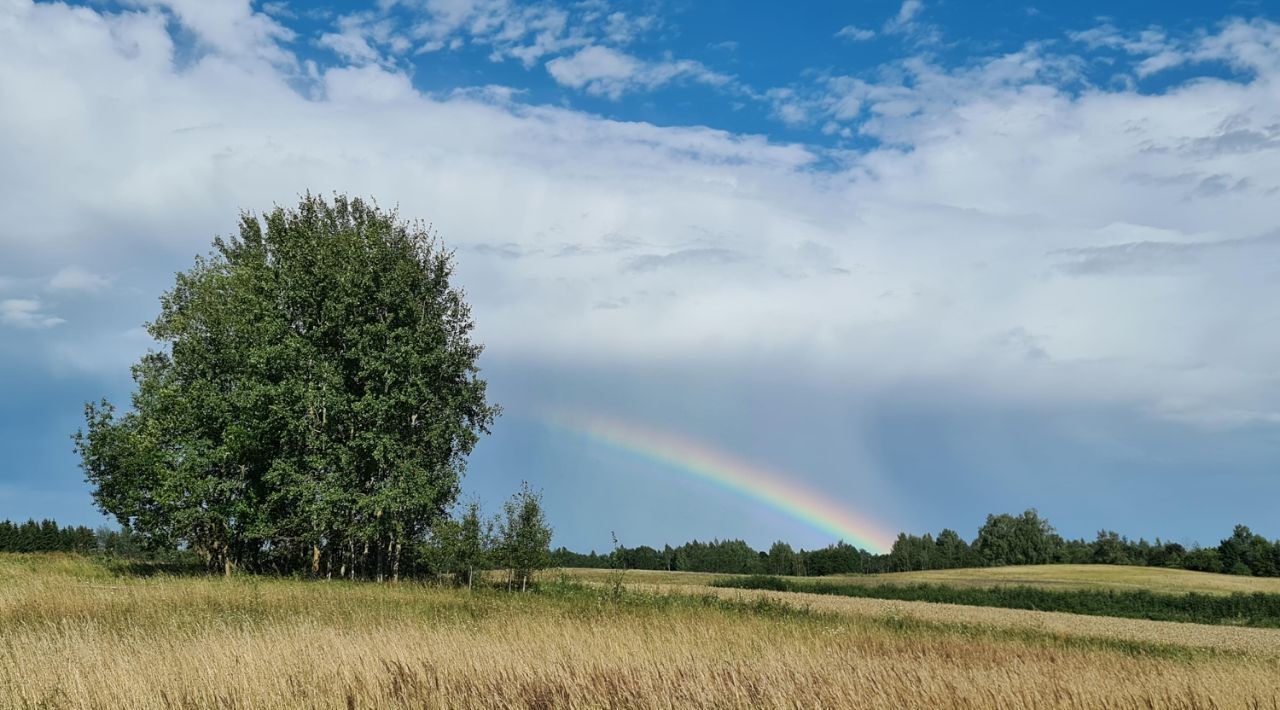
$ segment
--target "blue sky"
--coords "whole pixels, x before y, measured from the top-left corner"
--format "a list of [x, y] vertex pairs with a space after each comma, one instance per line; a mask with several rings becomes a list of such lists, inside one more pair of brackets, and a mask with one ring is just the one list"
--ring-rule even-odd
[[681, 435], [788, 477], [893, 530], [974, 532], [986, 513], [1037, 507], [1066, 535], [1091, 537], [1099, 528], [1212, 545], [1238, 521], [1278, 538], [1279, 459], [1280, 231], [1280, 8], [1274, 3], [1015, 3], [901, 2], [807, 3], [798, 10], [730, 2], [520, 3], [509, 0], [411, 0], [353, 3], [139, 0], [70, 4], [0, 0], [0, 431], [0, 516], [99, 523], [69, 444], [87, 399], [128, 400], [128, 365], [151, 345], [140, 326], [155, 314], [159, 295], [215, 235], [232, 232], [238, 212], [292, 203], [302, 191], [366, 194], [434, 224], [456, 252], [487, 351], [482, 365], [506, 414], [473, 455], [464, 490], [493, 509], [525, 478], [544, 491], [559, 545], [605, 549], [614, 530], [626, 545], [737, 536], [761, 547], [780, 537], [808, 547], [831, 542], [825, 534], [738, 495], [546, 425], [548, 410], [598, 413]]

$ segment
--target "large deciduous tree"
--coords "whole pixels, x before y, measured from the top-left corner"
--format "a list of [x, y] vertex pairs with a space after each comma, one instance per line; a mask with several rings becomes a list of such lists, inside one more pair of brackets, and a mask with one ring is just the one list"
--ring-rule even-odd
[[490, 404], [476, 363], [482, 347], [471, 340], [472, 317], [462, 291], [450, 283], [455, 263], [428, 229], [367, 202], [338, 195], [331, 202], [307, 194], [295, 209], [276, 208], [264, 217], [243, 214], [238, 237], [214, 240], [214, 251], [178, 277], [148, 332], [162, 345], [132, 368], [137, 386], [130, 411], [119, 415], [107, 401], [86, 406], [87, 428], [74, 437], [99, 508], [156, 544], [184, 545], [204, 553], [212, 566], [378, 577], [398, 575], [402, 547], [422, 537], [456, 500], [466, 457], [499, 412]]

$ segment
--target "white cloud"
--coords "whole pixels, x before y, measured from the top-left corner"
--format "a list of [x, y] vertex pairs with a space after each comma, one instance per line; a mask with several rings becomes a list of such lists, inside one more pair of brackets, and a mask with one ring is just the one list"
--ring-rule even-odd
[[660, 24], [656, 16], [648, 15], [632, 17], [622, 12], [615, 11], [607, 15], [604, 21], [603, 34], [604, 38], [615, 44], [624, 45], [632, 42], [642, 35], [652, 31]]
[[107, 277], [97, 274], [75, 265], [71, 265], [61, 269], [50, 278], [49, 287], [55, 290], [93, 292], [101, 291], [111, 285], [111, 280]]
[[[886, 388], [905, 383], [937, 383], [981, 397], [1120, 404], [1183, 420], [1210, 422], [1270, 421], [1280, 410], [1280, 389], [1273, 375], [1280, 344], [1274, 204], [1280, 184], [1280, 106], [1272, 58], [1276, 25], [1235, 21], [1179, 47], [1183, 52], [1251, 68], [1249, 77], [1192, 81], [1159, 95], [1078, 86], [1077, 59], [1035, 46], [956, 69], [914, 58], [875, 76], [824, 78], [819, 95], [790, 95], [816, 126], [854, 130], [880, 147], [836, 154], [718, 130], [611, 121], [562, 108], [529, 106], [466, 92], [436, 98], [415, 91], [405, 75], [383, 66], [333, 67], [320, 73], [323, 91], [304, 97], [289, 86], [290, 71], [210, 59], [175, 68], [166, 28], [157, 16], [11, 1], [0, 9], [0, 95], [13, 98], [0, 118], [0, 211], [10, 216], [0, 247], [16, 263], [65, 263], [65, 254], [98, 268], [123, 250], [145, 271], [152, 252], [196, 253], [234, 228], [237, 211], [292, 203], [303, 190], [364, 193], [436, 224], [457, 254], [489, 356], [525, 362], [761, 369], [834, 387]], [[696, 76], [665, 70], [618, 52], [561, 68], [563, 79], [603, 93]], [[8, 318], [48, 324], [57, 319], [36, 299], [9, 299]], [[842, 168], [814, 167], [824, 157]]]
[[323, 75], [324, 95], [335, 104], [351, 104], [363, 102], [370, 102], [375, 104], [399, 101], [412, 101], [418, 97], [408, 77], [401, 73], [371, 66], [352, 68], [336, 68], [327, 70]]
[[847, 25], [835, 33], [835, 37], [857, 42], [866, 41], [874, 38], [876, 34], [873, 30], [861, 28], [855, 25]]
[[[530, 69], [539, 63], [592, 45], [625, 46], [662, 28], [662, 19], [655, 15], [634, 15], [612, 9], [608, 3], [586, 1], [565, 5], [546, 2], [519, 2], [512, 0], [385, 0], [379, 3], [380, 12], [355, 15], [361, 24], [378, 24], [395, 37], [412, 39], [414, 53], [453, 51], [469, 45], [487, 47], [492, 61], [515, 59]], [[368, 44], [378, 48], [384, 41], [348, 27], [338, 36], [325, 38], [325, 45], [351, 47], [352, 55], [361, 61], [367, 53], [353, 35], [357, 34]], [[405, 46], [383, 47], [391, 56], [405, 53]]]
[[1139, 77], [1145, 77], [1167, 69], [1190, 63], [1220, 62], [1239, 70], [1271, 75], [1280, 70], [1280, 36], [1274, 23], [1261, 20], [1245, 21], [1237, 20], [1224, 25], [1219, 32], [1174, 38], [1158, 27], [1151, 27], [1138, 32], [1126, 33], [1107, 23], [1090, 29], [1069, 34], [1069, 38], [1092, 49], [1104, 48], [1120, 50], [1135, 57], [1141, 57], [1133, 72]]
[[656, 15], [628, 15], [603, 3], [583, 2], [565, 8], [545, 3], [522, 4], [505, 0], [391, 0], [380, 4], [380, 11], [355, 13], [338, 18], [336, 31], [322, 34], [317, 42], [349, 64], [377, 64], [393, 69], [405, 55], [457, 50], [468, 45], [488, 47], [490, 61], [518, 60], [528, 69], [542, 61], [557, 83], [616, 100], [629, 91], [647, 91], [680, 79], [718, 86], [729, 84], [733, 78], [711, 70], [697, 61], [668, 57], [645, 61], [619, 49], [662, 26]]
[[884, 23], [883, 31], [890, 34], [911, 32], [917, 29], [917, 20], [924, 8], [922, 0], [904, 0], [899, 9], [898, 13]]
[[547, 70], [557, 82], [575, 88], [583, 88], [593, 82], [606, 82], [623, 83], [631, 81], [641, 70], [642, 64], [639, 60], [622, 52], [601, 46], [590, 46], [581, 50], [571, 57], [556, 58], [547, 63]]
[[356, 64], [378, 63], [390, 66], [395, 64], [395, 59], [406, 54], [413, 48], [413, 42], [403, 31], [394, 19], [371, 12], [361, 12], [337, 17], [335, 31], [322, 33], [316, 43], [332, 51], [345, 61]]
[[[839, 123], [858, 122], [861, 133], [889, 141], [901, 140], [892, 129], [897, 120], [915, 115], [934, 116], [973, 96], [996, 93], [1010, 88], [1036, 86], [1054, 87], [1080, 79], [1080, 58], [1070, 55], [1062, 56], [1047, 54], [1041, 45], [1031, 44], [1019, 51], [989, 58], [973, 66], [955, 69], [942, 68], [922, 57], [912, 57], [893, 65], [881, 82], [848, 76], [823, 76], [811, 85], [769, 89], [763, 96], [774, 104], [775, 114], [785, 121], [828, 119]], [[842, 132], [830, 129], [829, 135]]]
[[43, 312], [43, 304], [38, 299], [32, 298], [0, 299], [0, 325], [31, 329], [42, 329], [54, 327], [65, 322], [63, 319]]
[[358, 63], [376, 63], [382, 61], [382, 54], [360, 33], [354, 29], [341, 32], [323, 34], [318, 41], [319, 45], [331, 50], [347, 61]]
[[278, 42], [293, 40], [294, 33], [266, 14], [252, 9], [251, 0], [221, 0], [214, 2], [203, 0], [128, 0], [139, 6], [167, 11], [196, 36], [202, 45], [228, 58], [261, 60], [280, 65], [290, 65], [295, 63], [293, 55], [281, 48]]
[[798, 97], [795, 90], [788, 88], [773, 88], [764, 93], [764, 97], [772, 106], [774, 117], [789, 125], [795, 126], [804, 124], [810, 120], [809, 111], [805, 102]]
[[652, 90], [665, 84], [686, 79], [710, 85], [722, 86], [732, 81], [731, 77], [711, 71], [700, 63], [688, 60], [665, 60], [653, 62], [644, 61], [623, 52], [603, 46], [591, 45], [568, 57], [559, 57], [548, 62], [546, 69], [558, 83], [596, 95], [606, 96], [615, 100], [628, 91]]
[[401, 5], [411, 10], [409, 34], [417, 40], [424, 51], [438, 51], [445, 48], [456, 49], [466, 40], [491, 47], [493, 60], [515, 58], [530, 68], [543, 57], [588, 43], [587, 30], [600, 33], [623, 33], [639, 27], [627, 24], [626, 16], [613, 21], [599, 13], [580, 18], [581, 24], [570, 25], [570, 15], [565, 10], [550, 4], [522, 4], [506, 0], [404, 0], [387, 5]]
[[293, 12], [289, 7], [289, 3], [283, 0], [263, 2], [261, 5], [263, 12], [271, 16], [287, 19], [293, 19], [297, 17], [297, 13]]
[[896, 17], [896, 22], [900, 25], [905, 25], [913, 21], [920, 14], [923, 9], [923, 4], [922, 0], [904, 0]]
[[923, 0], [904, 0], [897, 14], [885, 21], [881, 29], [882, 33], [889, 35], [900, 35], [915, 45], [936, 45], [942, 41], [942, 32], [939, 27], [922, 19], [924, 8]]

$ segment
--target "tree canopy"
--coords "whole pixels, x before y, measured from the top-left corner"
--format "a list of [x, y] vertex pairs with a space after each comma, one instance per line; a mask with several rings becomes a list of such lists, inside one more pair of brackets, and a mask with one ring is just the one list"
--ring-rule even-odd
[[211, 566], [378, 577], [398, 575], [402, 546], [422, 538], [456, 500], [466, 457], [500, 411], [487, 398], [477, 364], [482, 347], [471, 339], [473, 320], [462, 291], [451, 283], [455, 263], [429, 229], [360, 199], [305, 195], [295, 209], [276, 208], [262, 217], [243, 213], [238, 236], [214, 241], [214, 250], [176, 278], [148, 332], [162, 345], [135, 364], [132, 407], [121, 415], [107, 400], [86, 406], [87, 427], [74, 438], [98, 507], [155, 545], [185, 545], [205, 555]]
[[499, 552], [501, 560], [510, 573], [509, 585], [519, 587], [523, 592], [527, 587], [533, 572], [546, 568], [550, 563], [549, 546], [552, 534], [541, 505], [541, 495], [533, 491], [526, 482], [516, 494], [504, 504], [503, 515], [498, 524]]

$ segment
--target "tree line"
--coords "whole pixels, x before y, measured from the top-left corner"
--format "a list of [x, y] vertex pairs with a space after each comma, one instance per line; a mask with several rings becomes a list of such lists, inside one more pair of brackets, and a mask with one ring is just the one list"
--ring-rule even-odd
[[[449, 582], [468, 587], [497, 569], [503, 575], [499, 582], [512, 589], [526, 590], [535, 572], [549, 567], [551, 530], [541, 503], [541, 496], [526, 484], [503, 505], [502, 510], [490, 518], [483, 516], [480, 504], [475, 501], [462, 507], [457, 517], [447, 517], [437, 521], [430, 534], [405, 553], [405, 576]], [[0, 520], [0, 552], [17, 553], [60, 552], [103, 555], [114, 559], [172, 563], [189, 563], [200, 558], [189, 550], [173, 547], [160, 547], [127, 528], [119, 529], [101, 527], [96, 530], [83, 526], [59, 526], [55, 520], [30, 521], [21, 524]]]
[[[433, 529], [406, 554], [406, 575], [418, 577], [447, 578], [467, 587], [491, 570], [505, 570], [509, 586], [525, 588], [533, 572], [548, 567], [609, 568], [800, 576], [889, 572], [1029, 564], [1106, 564], [1152, 566], [1265, 577], [1280, 576], [1280, 540], [1270, 541], [1241, 524], [1215, 547], [1185, 547], [1179, 543], [1128, 539], [1113, 531], [1100, 531], [1093, 541], [1064, 539], [1033, 509], [1018, 516], [990, 515], [971, 544], [949, 529], [936, 536], [900, 534], [888, 554], [878, 555], [842, 542], [815, 550], [796, 550], [784, 542], [776, 542], [766, 551], [757, 551], [742, 540], [693, 541], [677, 547], [619, 546], [611, 553], [577, 553], [562, 547], [550, 551], [551, 532], [539, 496], [525, 484], [492, 518], [485, 517], [476, 501], [461, 507], [457, 516], [439, 519]], [[175, 559], [178, 548], [158, 548], [132, 530], [59, 525], [48, 519], [21, 523], [0, 520], [0, 552], [96, 552], [127, 559]]]
[[1241, 524], [1215, 547], [1184, 546], [1176, 542], [1132, 540], [1113, 531], [1100, 531], [1094, 540], [1064, 539], [1033, 509], [1018, 515], [989, 515], [973, 540], [968, 542], [954, 530], [944, 529], [935, 536], [900, 533], [887, 554], [875, 554], [843, 542], [815, 550], [793, 549], [788, 543], [777, 541], [766, 551], [757, 551], [742, 540], [695, 541], [678, 546], [618, 548], [608, 553], [579, 554], [562, 547], [551, 552], [554, 567], [587, 567], [805, 576], [878, 573], [970, 567], [1048, 564], [1108, 564], [1153, 566], [1253, 576], [1280, 577], [1280, 540], [1270, 541]]
[[69, 552], [86, 553], [96, 551], [101, 547], [99, 537], [93, 529], [83, 526], [71, 526], [61, 527], [53, 520], [45, 519], [38, 522], [30, 518], [27, 522], [19, 523], [4, 520], [0, 521], [0, 552]]
[[0, 552], [11, 553], [35, 553], [54, 552], [104, 555], [116, 559], [174, 563], [183, 561], [184, 556], [180, 550], [162, 550], [148, 549], [140, 537], [127, 529], [114, 529], [104, 526], [93, 529], [86, 526], [62, 526], [52, 519], [37, 521], [31, 519], [22, 523], [0, 519]]

